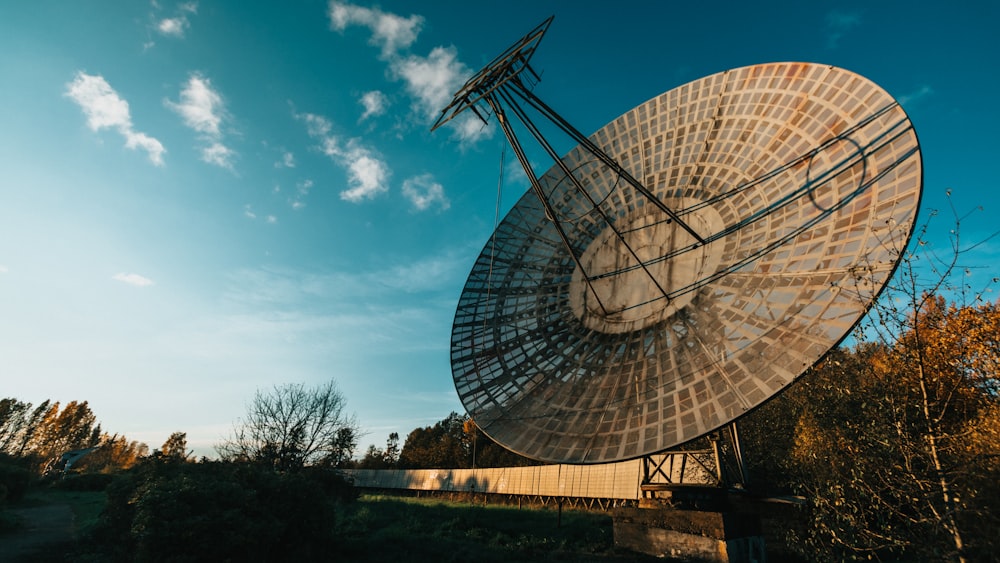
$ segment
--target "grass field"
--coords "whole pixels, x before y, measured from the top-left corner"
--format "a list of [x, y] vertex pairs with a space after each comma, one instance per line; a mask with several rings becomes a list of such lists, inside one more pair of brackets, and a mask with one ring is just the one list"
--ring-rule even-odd
[[343, 508], [338, 525], [344, 539], [343, 556], [352, 561], [404, 561], [477, 562], [608, 561], [633, 562], [662, 560], [614, 549], [611, 516], [600, 513], [564, 510], [560, 521], [556, 509], [547, 509], [473, 505], [433, 499], [379, 496], [363, 496], [359, 501]]
[[[611, 516], [607, 514], [565, 509], [560, 517], [556, 508], [522, 508], [446, 501], [442, 499], [365, 495], [355, 502], [341, 505], [337, 512], [337, 531], [341, 541], [330, 559], [363, 562], [415, 562], [422, 561], [487, 563], [492, 562], [548, 562], [552, 561], [629, 562], [664, 561], [614, 548]], [[86, 492], [45, 489], [36, 489], [29, 494], [18, 506], [69, 505], [74, 515], [76, 537], [82, 539], [97, 520], [107, 498], [104, 492]]]

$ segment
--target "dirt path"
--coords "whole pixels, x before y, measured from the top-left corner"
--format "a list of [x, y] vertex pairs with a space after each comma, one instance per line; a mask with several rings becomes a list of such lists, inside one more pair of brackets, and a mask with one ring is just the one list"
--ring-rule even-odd
[[20, 518], [25, 526], [13, 533], [0, 536], [0, 562], [52, 561], [64, 561], [64, 546], [73, 541], [74, 527], [74, 516], [69, 506], [65, 504], [52, 504], [34, 507], [9, 509], [8, 513]]

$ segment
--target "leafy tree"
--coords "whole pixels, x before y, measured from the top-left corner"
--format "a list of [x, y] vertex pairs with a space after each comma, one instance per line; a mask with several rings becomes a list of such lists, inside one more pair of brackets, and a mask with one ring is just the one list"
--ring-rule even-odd
[[170, 459], [181, 461], [189, 461], [190, 457], [187, 445], [186, 433], [182, 432], [174, 432], [168, 438], [161, 447], [154, 454]]
[[358, 467], [362, 469], [389, 469], [397, 466], [399, 459], [399, 435], [395, 432], [391, 432], [387, 440], [385, 450], [379, 448], [373, 444], [369, 446], [368, 450], [358, 464]]
[[415, 429], [407, 436], [400, 454], [399, 464], [403, 468], [471, 468], [471, 448], [464, 431], [464, 417], [453, 411], [444, 419], [431, 426]]
[[30, 439], [27, 448], [34, 457], [39, 460], [40, 468], [52, 466], [65, 453], [69, 451], [97, 446], [100, 442], [102, 433], [97, 421], [87, 402], [70, 401], [61, 411], [58, 402], [51, 405], [42, 417]]
[[399, 466], [405, 468], [460, 468], [487, 467], [520, 466], [538, 463], [505, 449], [480, 430], [471, 418], [452, 411], [446, 418], [432, 426], [414, 429], [407, 437], [399, 457]]
[[269, 393], [258, 390], [248, 407], [245, 419], [235, 425], [232, 436], [217, 448], [223, 459], [252, 461], [270, 466], [279, 471], [296, 470], [308, 465], [339, 466], [351, 458], [357, 445], [358, 428], [355, 418], [346, 412], [346, 400], [331, 380], [326, 384], [313, 388], [292, 384], [274, 387]]
[[114, 473], [131, 468], [148, 454], [148, 446], [144, 443], [128, 440], [125, 436], [103, 434], [96, 450], [86, 455], [73, 465], [73, 470], [82, 473]]
[[[997, 392], [997, 366], [1000, 359], [996, 328], [1000, 325], [1000, 307], [982, 301], [983, 292], [972, 292], [966, 283], [951, 283], [962, 251], [956, 239], [945, 261], [931, 255], [924, 264], [916, 254], [907, 254], [887, 293], [876, 304], [858, 332], [858, 345], [833, 352], [788, 392], [747, 417], [744, 434], [759, 450], [776, 452], [757, 463], [757, 474], [784, 474], [784, 479], [771, 479], [771, 486], [791, 485], [810, 500], [811, 525], [795, 544], [805, 547], [811, 559], [987, 560], [1000, 548], [1000, 521], [992, 508], [1000, 498], [1000, 396]], [[942, 295], [946, 293], [959, 301], [949, 304]], [[931, 278], [931, 284], [921, 284], [921, 276]]]
[[399, 434], [396, 432], [392, 432], [387, 439], [386, 446], [383, 456], [387, 465], [391, 467], [395, 466], [398, 462], [400, 453], [399, 438]]
[[32, 440], [46, 414], [50, 409], [50, 401], [45, 401], [33, 409], [31, 403], [23, 402], [13, 398], [5, 398], [0, 401], [0, 453], [5, 453], [17, 457], [25, 455]]

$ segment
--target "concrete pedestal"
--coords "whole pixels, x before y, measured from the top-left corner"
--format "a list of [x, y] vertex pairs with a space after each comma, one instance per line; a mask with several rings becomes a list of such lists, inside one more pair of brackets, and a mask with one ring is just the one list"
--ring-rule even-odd
[[737, 563], [762, 563], [766, 561], [763, 537], [761, 533], [760, 520], [755, 515], [737, 512], [722, 512], [657, 507], [621, 508], [613, 516], [615, 546], [659, 557], [666, 557], [694, 561]]

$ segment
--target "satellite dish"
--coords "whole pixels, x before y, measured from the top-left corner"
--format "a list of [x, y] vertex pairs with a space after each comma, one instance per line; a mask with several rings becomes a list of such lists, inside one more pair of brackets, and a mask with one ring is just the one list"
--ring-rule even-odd
[[[528, 63], [551, 18], [480, 71], [459, 91], [434, 128], [470, 108], [482, 117], [496, 116], [533, 186], [506, 215], [478, 257], [459, 300], [450, 344], [457, 395], [482, 430], [509, 449], [536, 460], [560, 463], [609, 463], [661, 452], [727, 425], [789, 386], [851, 332], [889, 280], [910, 237], [921, 194], [922, 168], [917, 135], [901, 106], [878, 85], [850, 71], [826, 65], [803, 63], [760, 64], [714, 74], [668, 91], [628, 111], [586, 138], [530, 92], [536, 75]], [[553, 167], [536, 177], [516, 134], [511, 116], [553, 157]], [[555, 154], [527, 112], [539, 113], [580, 144], [562, 157]]]

